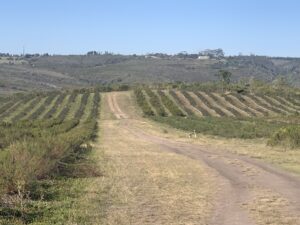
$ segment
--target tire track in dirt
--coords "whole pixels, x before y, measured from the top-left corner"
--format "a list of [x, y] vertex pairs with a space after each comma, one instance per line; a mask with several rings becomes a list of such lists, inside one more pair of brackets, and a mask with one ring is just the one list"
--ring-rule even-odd
[[113, 113], [117, 119], [127, 119], [129, 118], [127, 114], [126, 114], [120, 109], [119, 105], [116, 100], [116, 94], [114, 93], [112, 93], [107, 95], [108, 97], [108, 102], [110, 109]]
[[[164, 150], [183, 155], [192, 159], [202, 161], [211, 169], [215, 170], [219, 184], [218, 200], [215, 204], [215, 211], [211, 219], [211, 225], [241, 225], [264, 224], [262, 223], [254, 223], [250, 208], [253, 207], [252, 203], [256, 196], [264, 194], [258, 190], [268, 190], [283, 198], [288, 200], [288, 204], [284, 205], [285, 210], [282, 208], [277, 214], [289, 212], [289, 215], [284, 214], [279, 218], [283, 218], [286, 216], [293, 217], [294, 225], [299, 224], [300, 212], [300, 181], [299, 177], [294, 176], [288, 173], [275, 168], [263, 162], [255, 160], [250, 158], [229, 153], [221, 149], [214, 149], [203, 146], [168, 139], [154, 135], [134, 125], [137, 121], [129, 118], [120, 108], [114, 93], [108, 95], [108, 99], [111, 110], [120, 121], [120, 128], [128, 131], [138, 138], [148, 142], [154, 143], [160, 146]], [[289, 224], [277, 222], [278, 225]], [[270, 208], [271, 212], [274, 209]]]

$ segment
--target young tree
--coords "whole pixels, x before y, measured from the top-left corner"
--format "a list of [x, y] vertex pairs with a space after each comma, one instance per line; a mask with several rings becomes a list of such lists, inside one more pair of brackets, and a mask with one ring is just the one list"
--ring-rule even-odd
[[230, 84], [231, 80], [232, 73], [226, 70], [219, 70], [219, 71], [216, 75], [221, 83], [222, 85], [222, 91], [224, 91], [225, 87]]

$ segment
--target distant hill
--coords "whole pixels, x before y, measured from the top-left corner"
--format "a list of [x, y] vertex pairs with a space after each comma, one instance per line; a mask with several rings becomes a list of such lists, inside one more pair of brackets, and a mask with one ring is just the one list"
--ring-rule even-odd
[[164, 55], [146, 56], [130, 56], [120, 55], [105, 54], [101, 55], [51, 56], [35, 56], [19, 58], [9, 57], [0, 57], [0, 93], [5, 93], [32, 90], [49, 90], [58, 89], [66, 87], [85, 87], [97, 84], [103, 84], [124, 83], [128, 84], [137, 83], [151, 83], [180, 81], [187, 82], [191, 82], [212, 81], [216, 79], [215, 74], [221, 69], [227, 70], [233, 73], [233, 80], [254, 78], [270, 82], [280, 76], [284, 77], [292, 84], [296, 86], [300, 86], [300, 58], [276, 58], [260, 56], [243, 56], [212, 58], [202, 57], [198, 58], [197, 55], [192, 57], [184, 56], [172, 57]]

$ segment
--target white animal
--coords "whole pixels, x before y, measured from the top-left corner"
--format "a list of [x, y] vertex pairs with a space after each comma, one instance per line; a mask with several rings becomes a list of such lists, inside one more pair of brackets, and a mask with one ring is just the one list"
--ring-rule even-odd
[[191, 137], [197, 138], [197, 134], [195, 130], [192, 130], [194, 131], [188, 134], [189, 138], [193, 138]]

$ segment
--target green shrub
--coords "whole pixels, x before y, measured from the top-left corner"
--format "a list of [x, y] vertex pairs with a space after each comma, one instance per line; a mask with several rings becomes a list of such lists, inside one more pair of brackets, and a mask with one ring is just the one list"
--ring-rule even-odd
[[[88, 154], [91, 150], [91, 145], [88, 143], [96, 137], [97, 119], [100, 97], [98, 90], [95, 94], [92, 107], [88, 113], [90, 117], [85, 121], [80, 121], [79, 119], [65, 120], [65, 115], [71, 108], [67, 106], [65, 111], [56, 119], [36, 120], [36, 116], [30, 120], [22, 120], [11, 123], [0, 122], [0, 195], [1, 199], [0, 204], [0, 223], [5, 220], [4, 224], [16, 224], [17, 220], [21, 224], [26, 224], [31, 222], [42, 216], [40, 209], [35, 208], [34, 204], [41, 205], [45, 205], [44, 212], [48, 212], [49, 209], [44, 203], [45, 195], [49, 200], [49, 191], [53, 188], [51, 183], [58, 183], [58, 180], [80, 177], [98, 176], [100, 174], [94, 163], [88, 158]], [[65, 94], [61, 94], [53, 104], [62, 107], [61, 102], [65, 98]], [[43, 107], [42, 111], [54, 100], [53, 96], [48, 96]], [[72, 102], [78, 93], [78, 91], [73, 91], [68, 101], [68, 106]], [[81, 90], [84, 96], [88, 96], [91, 90]], [[87, 107], [82, 107], [82, 112]], [[48, 183], [47, 187], [42, 185]]]
[[158, 93], [161, 98], [162, 101], [165, 106], [172, 114], [172, 115], [177, 116], [185, 116], [185, 115], [173, 101], [162, 91], [160, 90], [158, 90]]
[[52, 108], [44, 115], [43, 119], [51, 119], [52, 117], [55, 113], [59, 107], [60, 106], [67, 95], [66, 93], [61, 93], [57, 99], [56, 100]]
[[153, 116], [155, 115], [148, 102], [147, 101], [147, 100], [142, 90], [140, 89], [135, 89], [134, 91], [138, 105], [140, 106], [144, 114], [144, 115], [149, 116]]
[[90, 93], [84, 93], [81, 98], [80, 105], [79, 109], [76, 111], [75, 116], [76, 119], [81, 119], [82, 115], [83, 116], [85, 108], [87, 104], [89, 96]]
[[148, 96], [149, 96], [149, 100], [151, 104], [154, 108], [159, 116], [167, 116], [167, 114], [162, 104], [161, 103], [159, 98], [151, 89], [147, 88], [146, 87], [145, 91]]
[[12, 122], [15, 122], [21, 119], [26, 116], [31, 109], [34, 108], [35, 105], [38, 104], [38, 103], [41, 99], [38, 97], [36, 97], [27, 107], [20, 112], [13, 118], [12, 117]]
[[100, 96], [100, 92], [97, 90], [95, 90], [93, 101], [92, 109], [91, 111], [88, 119], [93, 119], [98, 117], [99, 111], [100, 100], [101, 100]]
[[202, 118], [190, 117], [186, 118], [173, 116], [169, 117], [161, 117], [157, 116], [152, 118], [156, 121], [167, 124], [176, 128], [184, 130], [190, 132], [194, 130], [198, 133], [224, 137], [229, 138], [241, 138], [245, 139], [262, 138], [269, 138], [274, 131], [286, 125], [285, 123], [268, 122], [261, 119], [238, 119], [230, 117], [224, 117], [220, 118], [216, 117], [200, 117]]
[[279, 145], [291, 148], [295, 148], [300, 147], [300, 127], [298, 126], [286, 126], [288, 127], [283, 127], [276, 131], [271, 137], [268, 142], [269, 145], [274, 146]]
[[60, 140], [56, 137], [47, 137], [35, 141], [31, 140], [24, 140], [16, 142], [12, 144], [6, 149], [1, 158], [0, 164], [1, 184], [1, 188], [2, 192], [9, 193], [11, 194], [20, 192], [24, 193], [27, 191], [27, 187], [38, 178], [45, 178], [54, 167], [58, 160], [65, 154], [63, 149], [66, 149], [66, 146], [62, 140]]

